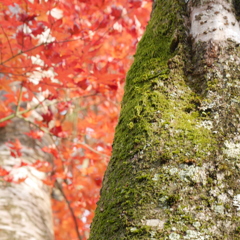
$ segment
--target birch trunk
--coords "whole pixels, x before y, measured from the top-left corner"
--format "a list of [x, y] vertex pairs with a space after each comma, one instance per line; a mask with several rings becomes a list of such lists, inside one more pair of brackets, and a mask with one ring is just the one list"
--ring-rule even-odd
[[101, 196], [91, 229], [90, 240], [137, 239], [203, 239], [240, 240], [240, 191], [239, 187], [240, 149], [239, 121], [240, 113], [239, 85], [240, 71], [240, 54], [239, 1], [223, 0], [156, 0], [148, 28], [138, 46], [134, 62], [128, 74], [119, 122], [116, 130], [111, 161], [105, 175]]
[[[18, 119], [16, 119], [4, 128], [0, 128], [0, 163], [1, 167], [7, 170], [11, 170], [14, 182], [21, 178], [28, 177], [25, 181], [19, 184], [3, 181], [5, 180], [0, 179], [0, 240], [52, 240], [53, 236], [52, 213], [51, 209], [50, 190], [41, 180], [46, 178], [45, 173], [38, 171], [32, 167], [27, 166], [19, 168], [14, 168], [14, 166], [20, 165], [22, 161], [26, 163], [32, 163], [38, 160], [49, 160], [47, 155], [40, 149], [44, 146], [45, 142], [31, 139], [23, 133], [31, 131], [27, 123]], [[7, 141], [15, 141], [15, 139], [19, 139], [22, 145], [22, 155], [19, 159], [11, 156], [9, 147], [6, 144]]]

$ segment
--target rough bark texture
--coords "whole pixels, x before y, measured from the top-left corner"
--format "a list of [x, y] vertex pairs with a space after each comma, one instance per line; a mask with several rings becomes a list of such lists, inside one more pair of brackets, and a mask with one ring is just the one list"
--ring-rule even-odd
[[[90, 240], [151, 239], [202, 239], [221, 239], [229, 240], [240, 239], [240, 195], [239, 184], [240, 152], [239, 120], [240, 114], [239, 83], [240, 71], [239, 25], [237, 21], [239, 16], [239, 1], [215, 0], [197, 0], [193, 1], [175, 0], [157, 0], [148, 27], [138, 47], [134, 62], [128, 74], [119, 122], [116, 131], [112, 157], [105, 176], [101, 196], [91, 229]], [[211, 21], [217, 23], [215, 31], [212, 27]], [[196, 26], [200, 26], [202, 32], [196, 33]], [[236, 34], [229, 30], [228, 25], [236, 30]], [[224, 35], [221, 39], [214, 33]]]
[[[40, 160], [49, 160], [49, 156], [41, 150], [45, 143], [44, 141], [33, 140], [23, 133], [31, 131], [30, 130], [28, 123], [18, 119], [16, 119], [4, 128], [0, 128], [0, 166], [8, 170], [12, 170], [13, 177], [15, 179], [27, 177], [25, 181], [19, 184], [10, 183], [0, 179], [0, 240], [52, 240], [53, 238], [52, 209], [51, 211], [50, 189], [40, 180], [46, 178], [45, 173], [38, 171], [32, 167], [27, 166], [19, 168], [12, 168], [15, 166], [20, 165], [22, 161], [26, 163], [32, 163], [39, 159]], [[10, 155], [10, 150], [6, 143], [8, 141], [15, 141], [15, 139], [19, 139], [23, 145], [21, 158], [15, 158]]]

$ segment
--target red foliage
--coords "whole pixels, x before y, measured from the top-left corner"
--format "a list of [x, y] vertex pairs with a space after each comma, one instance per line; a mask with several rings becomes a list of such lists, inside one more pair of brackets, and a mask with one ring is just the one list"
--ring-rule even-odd
[[[5, 92], [0, 98], [0, 127], [4, 127], [13, 117], [20, 117], [29, 122], [38, 128], [25, 134], [35, 139], [41, 139], [44, 133], [49, 134], [56, 141], [43, 148], [43, 151], [50, 153], [54, 159], [53, 167], [48, 163], [37, 160], [32, 166], [40, 171], [51, 172], [51, 177], [44, 180], [45, 184], [59, 188], [62, 196], [59, 200], [53, 199], [53, 209], [56, 240], [75, 239], [87, 239], [90, 224], [93, 217], [104, 173], [111, 154], [111, 147], [115, 126], [117, 122], [123, 90], [123, 85], [126, 72], [131, 64], [136, 45], [143, 32], [150, 14], [151, 0], [74, 0], [70, 1], [60, 0], [38, 1], [2, 0], [0, 4], [0, 90]], [[17, 140], [7, 143], [13, 157], [21, 158], [21, 143]], [[12, 181], [8, 171], [0, 168], [0, 176], [4, 177], [6, 181]], [[38, 112], [41, 119], [35, 117], [34, 112]]]
[[21, 151], [22, 147], [22, 146], [19, 140], [17, 138], [15, 142], [10, 142], [12, 141], [7, 142], [8, 147], [9, 145], [10, 151], [11, 156], [17, 158], [17, 157], [21, 157], [22, 155]]

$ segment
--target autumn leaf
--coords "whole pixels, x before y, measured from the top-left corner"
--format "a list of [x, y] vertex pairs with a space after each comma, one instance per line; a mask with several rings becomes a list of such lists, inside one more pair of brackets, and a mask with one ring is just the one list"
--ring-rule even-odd
[[10, 82], [12, 82], [10, 80], [6, 79], [3, 78], [2, 80], [0, 77], [0, 90], [5, 90], [7, 92], [11, 92]]
[[9, 171], [6, 170], [2, 168], [0, 168], [0, 176], [5, 176], [9, 174]]
[[76, 83], [77, 86], [84, 90], [86, 90], [90, 84], [89, 80], [87, 79], [83, 79], [85, 80], [82, 80]]
[[28, 15], [24, 13], [20, 13], [18, 16], [19, 20], [20, 21], [24, 23], [26, 23], [30, 21], [33, 21], [35, 19], [37, 15], [36, 14], [32, 15]]
[[50, 172], [52, 169], [52, 167], [49, 162], [38, 160], [36, 162], [31, 165], [36, 168], [38, 171], [45, 172]]
[[7, 145], [11, 150], [10, 152], [12, 157], [17, 158], [17, 157], [21, 157], [22, 155], [21, 151], [22, 147], [22, 145], [18, 139], [16, 139], [15, 142], [11, 141], [10, 141], [6, 143]]
[[43, 183], [51, 187], [53, 187], [54, 184], [52, 180], [48, 178], [46, 179], [41, 180]]
[[41, 23], [39, 23], [37, 27], [32, 29], [30, 30], [32, 30], [31, 34], [32, 34], [36, 37], [38, 35], [42, 34], [44, 32], [45, 28], [45, 26]]
[[16, 180], [11, 181], [16, 184], [19, 184], [23, 182], [28, 178], [26, 177], [22, 177], [24, 178], [19, 178]]
[[114, 18], [118, 19], [122, 14], [122, 8], [116, 6], [112, 6], [111, 9], [111, 14]]
[[32, 131], [25, 133], [26, 135], [34, 139], [41, 139], [43, 135], [43, 132], [41, 131]]
[[53, 120], [53, 113], [49, 107], [46, 113], [42, 113], [42, 115], [41, 115], [43, 119], [43, 122], [46, 122], [48, 125], [50, 121]]

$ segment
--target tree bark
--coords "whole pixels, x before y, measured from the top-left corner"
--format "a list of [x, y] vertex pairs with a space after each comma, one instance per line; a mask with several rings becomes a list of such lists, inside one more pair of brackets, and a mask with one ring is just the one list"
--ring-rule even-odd
[[[15, 166], [20, 166], [22, 162], [30, 164], [38, 160], [50, 161], [49, 156], [40, 149], [45, 145], [48, 144], [47, 138], [43, 138], [44, 141], [31, 139], [31, 138], [24, 134], [30, 131], [29, 124], [19, 119], [15, 119], [5, 127], [0, 129], [0, 167], [12, 172], [13, 182], [7, 182], [0, 178], [0, 240], [53, 240], [53, 231], [52, 214], [50, 192], [50, 188], [41, 181], [46, 178], [46, 174], [37, 170], [31, 166], [17, 167]], [[23, 155], [20, 157], [15, 157], [11, 156], [10, 149], [5, 142], [10, 141], [14, 142], [17, 138], [22, 144], [21, 154]], [[17, 184], [13, 181], [27, 177], [24, 182]]]
[[120, 118], [115, 135], [112, 157], [105, 175], [100, 199], [91, 228], [90, 240], [137, 239], [221, 239], [232, 240], [240, 238], [240, 198], [239, 183], [240, 153], [240, 138], [239, 131], [240, 125], [239, 72], [240, 55], [239, 1], [223, 0], [157, 0], [148, 27], [138, 47], [134, 62], [128, 73]]

